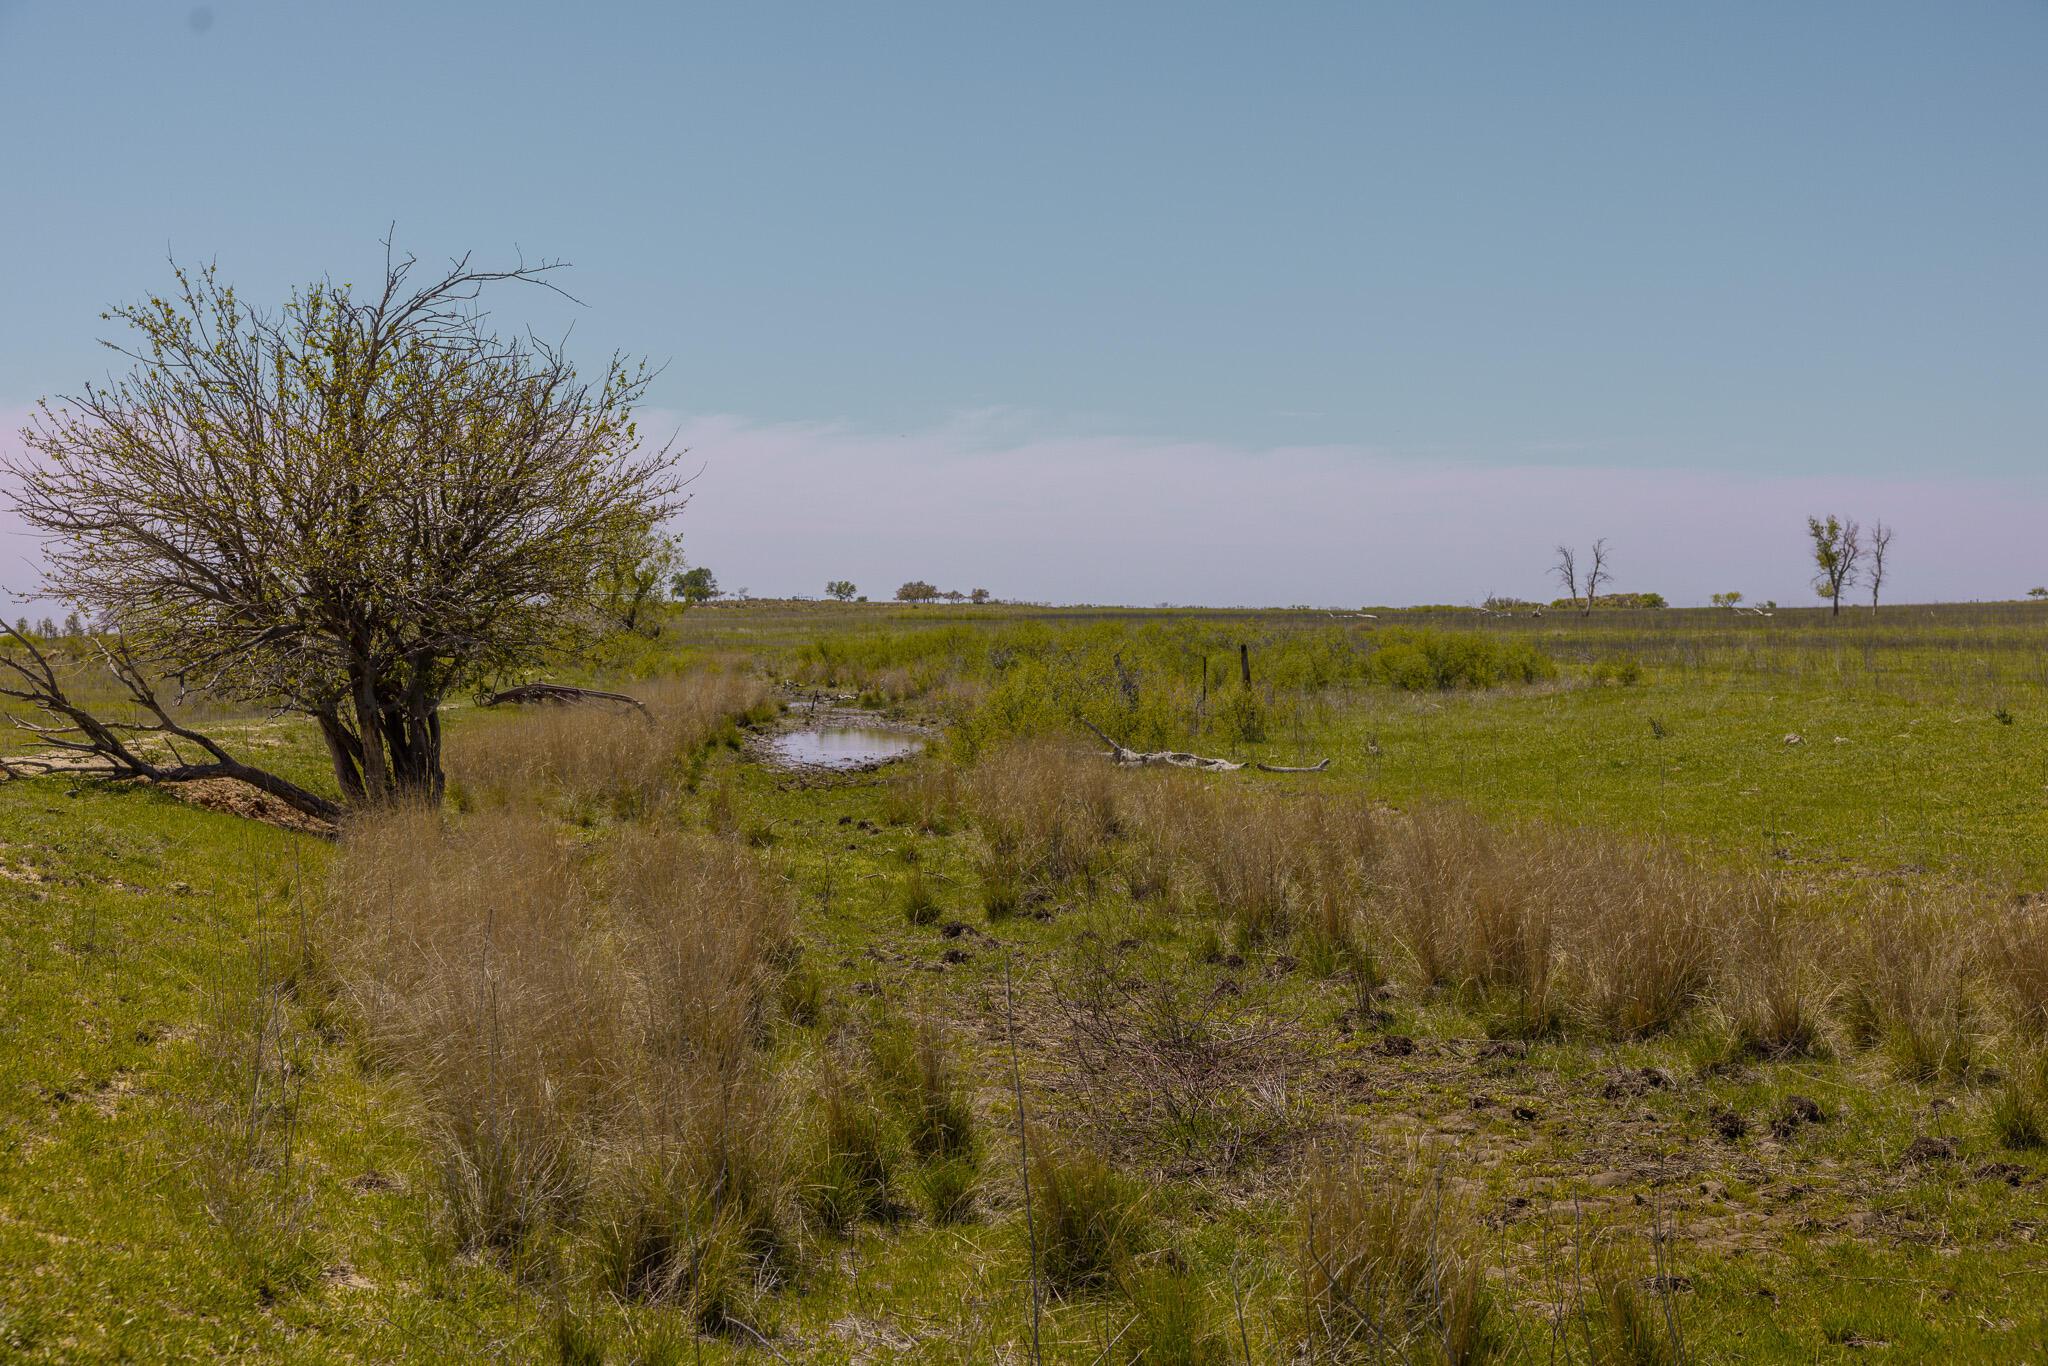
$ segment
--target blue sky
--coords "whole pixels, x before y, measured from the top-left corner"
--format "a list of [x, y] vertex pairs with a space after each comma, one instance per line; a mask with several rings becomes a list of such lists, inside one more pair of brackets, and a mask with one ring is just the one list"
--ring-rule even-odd
[[[729, 586], [816, 592], [824, 577], [968, 579], [1024, 596], [1122, 601], [1402, 601], [1539, 591], [1551, 541], [1606, 534], [1624, 548], [1624, 583], [1689, 600], [1735, 585], [1789, 600], [1804, 590], [1797, 529], [1810, 501], [1898, 522], [1901, 591], [1928, 597], [2008, 596], [2048, 577], [2048, 555], [2014, 543], [2048, 508], [2048, 5], [627, 4], [0, 1], [0, 246], [0, 411], [100, 373], [98, 311], [165, 282], [164, 254], [215, 259], [254, 298], [320, 272], [366, 278], [388, 222], [413, 252], [567, 257], [582, 309], [505, 296], [500, 318], [574, 333], [579, 352], [638, 351], [668, 365], [649, 399], [711, 465], [683, 530]], [[1320, 519], [1351, 504], [1370, 537]]]

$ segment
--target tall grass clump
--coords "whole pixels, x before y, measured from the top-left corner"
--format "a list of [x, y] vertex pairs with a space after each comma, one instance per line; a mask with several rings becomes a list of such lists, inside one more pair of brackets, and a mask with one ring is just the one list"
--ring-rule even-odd
[[637, 684], [632, 691], [645, 707], [645, 714], [618, 704], [532, 707], [511, 716], [476, 715], [455, 733], [447, 750], [450, 783], [461, 805], [481, 806], [538, 801], [581, 814], [602, 810], [629, 816], [656, 810], [684, 784], [686, 756], [729, 733], [735, 720], [765, 714], [770, 704], [764, 682], [738, 673], [707, 672]]
[[1843, 1015], [1852, 1038], [1861, 1045], [1880, 1048], [1895, 1075], [1913, 1081], [1953, 1081], [1968, 1077], [1979, 1065], [1986, 1026], [1974, 986], [1981, 974], [1983, 908], [1956, 901], [1919, 901], [1901, 890], [1889, 889], [1875, 896], [1855, 925], [1844, 965]]
[[1241, 944], [1255, 944], [1290, 934], [1301, 936], [1312, 954], [1334, 963], [1362, 947], [1362, 917], [1366, 888], [1380, 851], [1380, 825], [1367, 800], [1356, 794], [1296, 794], [1269, 787], [1232, 787], [1200, 775], [1173, 772], [1124, 774], [1123, 808], [1140, 866], [1152, 867], [1155, 880], [1171, 884], [1173, 898], [1184, 909], [1220, 915], [1232, 925]]
[[602, 1172], [579, 1231], [585, 1257], [597, 1285], [615, 1298], [686, 1307], [698, 1326], [715, 1331], [729, 1325], [774, 1276], [782, 1234], [779, 1216], [749, 1204], [759, 1193], [716, 1166], [731, 1155], [685, 1143], [627, 1145]]
[[1707, 997], [1715, 976], [1717, 946], [1752, 894], [1740, 884], [1706, 874], [1671, 850], [1586, 832], [1496, 826], [1460, 808], [1433, 807], [1407, 813], [1391, 826], [1380, 871], [1380, 913], [1426, 983], [1452, 987], [1492, 1008], [1502, 1029], [1531, 1035], [1569, 1026], [1612, 1038], [1634, 1038], [1668, 1029]]
[[1217, 915], [1236, 930], [1242, 944], [1256, 944], [1284, 931], [1290, 923], [1290, 895], [1301, 861], [1296, 826], [1277, 794], [1228, 791], [1198, 775], [1180, 772], [1122, 774], [1135, 843], [1162, 853], [1171, 870], [1172, 900], [1183, 910]]
[[1441, 1166], [1418, 1152], [1391, 1158], [1348, 1144], [1313, 1156], [1295, 1211], [1303, 1330], [1312, 1360], [1436, 1360], [1469, 1364], [1502, 1359], [1508, 1349], [1507, 1316], [1485, 1280], [1475, 1218], [1449, 1187]]
[[973, 1156], [977, 1145], [975, 1117], [967, 1087], [943, 1028], [929, 1019], [913, 1024], [888, 1020], [875, 1029], [870, 1045], [874, 1068], [887, 1101], [900, 1115], [911, 1151], [920, 1159], [943, 1159]]
[[[351, 823], [335, 866], [321, 952], [339, 1003], [372, 1062], [413, 1077], [432, 1122], [454, 1232], [463, 1247], [520, 1256], [566, 1245], [592, 1247], [619, 1292], [724, 1297], [741, 1280], [771, 1279], [789, 1236], [783, 1102], [764, 1070], [760, 1047], [789, 937], [788, 894], [739, 847], [705, 836], [631, 828], [593, 853], [574, 848], [535, 810], [513, 806], [475, 814], [451, 830], [431, 811], [399, 811]], [[703, 1267], [746, 1266], [726, 1276], [713, 1287]]]
[[970, 1091], [946, 1033], [934, 1021], [922, 1020], [914, 1024], [886, 1020], [875, 1029], [870, 1044], [873, 1067], [883, 1099], [896, 1116], [913, 1158], [921, 1165], [910, 1178], [930, 1219], [937, 1224], [961, 1223], [972, 1215], [979, 1181], [980, 1142]]
[[1406, 813], [1392, 827], [1380, 872], [1382, 913], [1392, 936], [1404, 947], [1423, 984], [1448, 987], [1476, 1001], [1506, 1004], [1494, 1023], [1501, 1032], [1532, 1035], [1550, 1032], [1561, 1022], [1563, 988], [1559, 972], [1559, 899], [1552, 884], [1553, 870], [1513, 849], [1495, 828], [1459, 808], [1437, 807]]
[[1985, 962], [2013, 1026], [2022, 1038], [2033, 1043], [2048, 1043], [2048, 906], [2022, 903], [1990, 918]]
[[307, 1286], [321, 1270], [320, 1239], [314, 1224], [311, 1177], [300, 1149], [302, 1099], [312, 1043], [294, 1008], [294, 945], [260, 923], [245, 951], [224, 955], [205, 981], [199, 1052], [204, 1064], [194, 1115], [198, 1139], [192, 1169], [206, 1212], [220, 1228], [244, 1283], [268, 1297]]
[[933, 760], [915, 764], [886, 783], [881, 791], [884, 816], [891, 824], [907, 826], [921, 833], [948, 834], [959, 821], [962, 807], [961, 781], [958, 768], [951, 763]]
[[828, 1056], [817, 1093], [813, 1158], [805, 1187], [806, 1199], [822, 1221], [834, 1231], [845, 1231], [863, 1219], [891, 1217], [897, 1212], [893, 1180], [902, 1161], [869, 1077]]
[[935, 892], [926, 877], [921, 865], [911, 864], [898, 884], [896, 893], [898, 905], [906, 921], [913, 926], [924, 926], [934, 923], [941, 915], [941, 907]]
[[2003, 1147], [2018, 1150], [2038, 1149], [2048, 1144], [2048, 1053], [2031, 1046], [2012, 1059], [1991, 1106], [1989, 1118], [1993, 1134]]
[[1013, 744], [989, 754], [969, 772], [964, 788], [966, 803], [980, 833], [983, 850], [977, 866], [985, 888], [998, 888], [1022, 904], [1047, 900], [1071, 879], [1093, 875], [1103, 864], [1120, 826], [1118, 775], [1097, 757], [1061, 746]]
[[1762, 879], [1747, 879], [1736, 885], [1732, 914], [1720, 925], [1713, 997], [1715, 1023], [1731, 1055], [1770, 1058], [1821, 1055], [1829, 1050], [1827, 1021], [1837, 993], [1838, 918], [1795, 905]]
[[1133, 1312], [1120, 1347], [1120, 1360], [1152, 1366], [1220, 1366], [1238, 1359], [1234, 1348], [1214, 1321], [1214, 1313], [1204, 1284], [1185, 1267], [1163, 1259], [1159, 1264], [1135, 1266], [1119, 1278], [1119, 1285]]
[[[1674, 1300], [1675, 1282], [1667, 1271], [1645, 1278], [1643, 1268], [1660, 1264], [1657, 1252], [1604, 1240], [1591, 1255], [1591, 1301], [1581, 1305], [1578, 1333], [1584, 1337], [1591, 1361], [1626, 1366], [1682, 1366], [1687, 1359]], [[1566, 1341], [1573, 1335], [1570, 1323], [1560, 1326]], [[1645, 1288], [1645, 1282], [1655, 1289], [1655, 1295]]]
[[1551, 861], [1556, 874], [1549, 893], [1562, 899], [1556, 918], [1566, 923], [1571, 991], [1580, 1019], [1593, 1030], [1612, 1038], [1634, 1038], [1667, 1030], [1704, 998], [1712, 978], [1716, 945], [1723, 928], [1736, 918], [1749, 892], [1739, 884], [1707, 874], [1668, 849], [1582, 833], [1531, 841], [1531, 852]]
[[1146, 1251], [1151, 1226], [1141, 1186], [1118, 1171], [1106, 1156], [1084, 1147], [1065, 1146], [1045, 1133], [1035, 1134], [1029, 1166], [1032, 1196], [1031, 1221], [1038, 1252], [1038, 1273], [1047, 1284], [1060, 1291], [1090, 1290], [1106, 1286], [1138, 1254]]

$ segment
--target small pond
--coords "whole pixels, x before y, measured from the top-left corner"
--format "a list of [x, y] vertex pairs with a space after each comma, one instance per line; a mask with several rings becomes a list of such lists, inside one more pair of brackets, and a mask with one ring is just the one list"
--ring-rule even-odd
[[924, 741], [917, 736], [896, 731], [862, 727], [825, 727], [783, 732], [769, 737], [766, 744], [775, 759], [788, 766], [839, 769], [860, 769], [916, 752], [923, 748]]

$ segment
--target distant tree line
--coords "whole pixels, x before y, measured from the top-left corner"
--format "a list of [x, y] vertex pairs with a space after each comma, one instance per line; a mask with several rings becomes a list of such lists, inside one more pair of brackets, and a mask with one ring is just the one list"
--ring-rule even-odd
[[14, 631], [21, 637], [33, 636], [42, 640], [79, 639], [87, 635], [87, 629], [76, 610], [68, 613], [61, 624], [46, 616], [32, 624], [26, 616], [20, 617], [15, 624]]
[[903, 583], [894, 594], [898, 602], [919, 603], [940, 600], [952, 602], [969, 601], [980, 605], [993, 600], [988, 589], [977, 587], [966, 593], [955, 590], [941, 590], [929, 583], [919, 579]]
[[[1832, 515], [1807, 517], [1809, 547], [1815, 569], [1814, 590], [1839, 615], [1842, 603], [1854, 588], [1867, 585], [1873, 612], [1880, 604], [1896, 529], [1878, 520], [1866, 531], [1856, 520]], [[1575, 609], [1585, 616], [1598, 608], [1664, 608], [1666, 599], [1655, 593], [1601, 593], [1601, 586], [1612, 578], [1612, 555], [1606, 539], [1596, 539], [1584, 555], [1566, 544], [1557, 544], [1551, 571], [1568, 595], [1550, 602], [1551, 609]], [[1716, 592], [1709, 599], [1714, 607], [1755, 611], [1776, 608], [1775, 602], [1765, 603], [1763, 609], [1741, 609], [1745, 597], [1740, 591]], [[1534, 607], [1517, 599], [1488, 598], [1487, 609], [1497, 611]], [[2048, 588], [2033, 590], [2028, 596], [2048, 600]]]

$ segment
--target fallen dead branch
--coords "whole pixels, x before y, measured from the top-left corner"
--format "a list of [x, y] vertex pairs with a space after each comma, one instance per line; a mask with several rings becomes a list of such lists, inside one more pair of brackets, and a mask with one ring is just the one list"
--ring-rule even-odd
[[592, 702], [618, 703], [637, 709], [644, 717], [649, 714], [644, 704], [637, 699], [626, 694], [550, 683], [530, 683], [499, 691], [483, 699], [480, 705], [490, 707], [506, 704], [533, 704], [565, 705]]
[[1330, 762], [1327, 757], [1310, 766], [1287, 766], [1240, 762], [1176, 751], [1141, 752], [1122, 745], [1084, 718], [1076, 718], [1109, 748], [1108, 757], [1117, 764], [1126, 766], [1167, 765], [1212, 772], [1229, 772], [1247, 769], [1271, 773], [1309, 773], [1327, 771]]
[[[113, 778], [134, 778], [167, 785], [226, 778], [245, 783], [315, 820], [332, 823], [342, 814], [340, 804], [235, 758], [219, 742], [174, 720], [141, 667], [122, 642], [93, 641], [101, 661], [132, 703], [152, 719], [133, 722], [104, 720], [74, 701], [64, 689], [54, 665], [26, 635], [0, 621], [0, 633], [13, 640], [16, 652], [0, 652], [0, 695], [27, 704], [52, 720], [43, 723], [16, 716], [12, 723], [51, 748], [52, 753], [0, 762], [0, 776], [13, 777], [60, 771], [91, 772]], [[174, 760], [166, 765], [146, 756], [131, 740], [162, 746]], [[204, 752], [201, 762], [188, 762], [178, 748], [179, 740]]]

